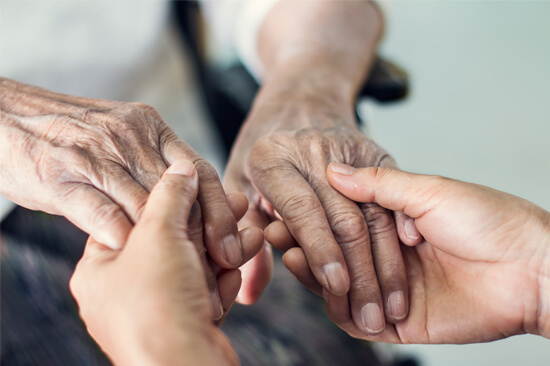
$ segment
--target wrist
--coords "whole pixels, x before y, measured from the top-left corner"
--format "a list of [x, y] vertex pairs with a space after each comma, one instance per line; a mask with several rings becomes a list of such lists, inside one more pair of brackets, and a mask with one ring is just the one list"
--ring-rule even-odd
[[147, 366], [160, 365], [203, 364], [212, 364], [204, 361], [217, 352], [210, 330], [211, 324], [201, 327], [188, 327], [176, 329], [173, 325], [160, 327], [153, 325], [145, 329], [139, 329], [130, 334], [125, 334], [118, 338], [115, 344], [110, 347], [112, 358], [115, 364]]
[[330, 128], [338, 126], [344, 126], [357, 128], [354, 111], [356, 90], [354, 84], [337, 74], [337, 67], [326, 61], [319, 60], [310, 62], [305, 58], [290, 60], [274, 70], [266, 80], [256, 98], [252, 109], [245, 125], [245, 130], [252, 130], [260, 137], [276, 130], [294, 130], [308, 128]]

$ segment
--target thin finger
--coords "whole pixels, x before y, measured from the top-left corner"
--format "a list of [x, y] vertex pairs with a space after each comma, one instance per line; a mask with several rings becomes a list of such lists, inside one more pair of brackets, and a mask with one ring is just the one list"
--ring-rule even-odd
[[274, 221], [265, 229], [265, 233], [266, 241], [278, 250], [284, 252], [285, 252], [294, 247], [298, 247], [298, 244], [286, 226], [283, 221]]
[[405, 267], [398, 239], [392, 214], [390, 212], [376, 204], [360, 204], [361, 208], [366, 219], [369, 229], [372, 253], [377, 276], [385, 306], [383, 307], [388, 321], [394, 323], [404, 320], [408, 313], [408, 288]]
[[203, 238], [203, 229], [200, 206], [196, 200], [191, 211], [188, 226], [188, 233], [189, 239], [195, 246], [199, 255], [205, 274], [212, 307], [212, 315], [214, 320], [220, 319], [224, 316], [223, 308], [218, 288], [218, 283], [209, 260], [206, 254]]
[[227, 268], [235, 268], [241, 264], [243, 256], [242, 246], [238, 234], [237, 222], [229, 206], [222, 186], [217, 173], [213, 166], [206, 161], [173, 133], [170, 131], [163, 134], [161, 144], [165, 159], [169, 162], [183, 157], [192, 158], [198, 173], [200, 183], [198, 197], [202, 209], [205, 241], [210, 256], [221, 266]]
[[115, 203], [111, 199], [91, 185], [79, 183], [65, 198], [65, 202], [59, 207], [65, 207], [61, 214], [65, 216], [74, 224], [82, 230], [93, 236], [96, 240], [112, 249], [117, 250], [121, 249], [124, 245], [133, 226], [131, 222], [120, 206]]
[[311, 291], [319, 296], [323, 297], [323, 288], [317, 281], [311, 271], [304, 252], [300, 247], [290, 248], [283, 256], [282, 259], [286, 267], [296, 278], [300, 282]]
[[[230, 269], [232, 270], [227, 270], [220, 274], [217, 279], [223, 311], [224, 315], [228, 314], [229, 311], [232, 306], [239, 291], [242, 282], [241, 273], [240, 269]], [[220, 321], [224, 319], [222, 318]]]
[[379, 279], [375, 270], [371, 248], [371, 238], [365, 217], [356, 203], [343, 196], [332, 188], [323, 177], [312, 182], [326, 212], [327, 217], [335, 237], [341, 249], [347, 264], [351, 282], [349, 296], [352, 316], [358, 328], [369, 334], [377, 334], [383, 331], [385, 324], [382, 297], [380, 290]]
[[335, 294], [340, 295], [346, 294], [350, 287], [350, 280], [345, 260], [341, 250], [332, 233], [324, 208], [310, 185], [298, 171], [292, 165], [269, 171], [259, 170], [263, 167], [256, 167], [257, 172], [253, 176], [253, 183], [280, 214], [292, 235], [304, 250], [312, 270], [318, 282], [329, 291]]

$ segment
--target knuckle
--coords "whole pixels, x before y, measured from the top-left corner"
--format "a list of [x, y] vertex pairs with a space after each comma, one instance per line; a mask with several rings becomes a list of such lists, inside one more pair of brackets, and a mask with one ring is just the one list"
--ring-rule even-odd
[[378, 280], [374, 274], [364, 273], [363, 274], [354, 276], [351, 280], [350, 287], [354, 292], [359, 294], [363, 297], [369, 299], [376, 299], [380, 298], [380, 296]]
[[197, 157], [193, 162], [199, 175], [199, 177], [202, 181], [206, 181], [210, 182], [215, 181], [219, 182], [219, 177], [217, 172], [215, 168], [205, 159], [201, 157]]
[[188, 194], [190, 191], [189, 186], [186, 181], [180, 178], [178, 175], [168, 174], [161, 179], [156, 185], [154, 189], [156, 194], [167, 195], [171, 195], [177, 192], [180, 194], [184, 192]]
[[115, 204], [111, 203], [103, 203], [95, 209], [92, 213], [90, 217], [91, 228], [96, 228], [94, 231], [107, 226], [115, 226], [125, 220], [126, 218], [125, 214], [121, 211], [120, 207]]
[[283, 203], [280, 211], [282, 216], [284, 220], [297, 224], [301, 223], [306, 222], [311, 219], [311, 214], [319, 210], [320, 203], [319, 203], [317, 198], [309, 195], [304, 195], [302, 196], [293, 196], [289, 198]]
[[379, 235], [387, 233], [393, 231], [395, 226], [393, 218], [387, 210], [375, 204], [366, 204], [362, 206], [362, 210], [365, 216], [369, 231], [370, 235]]
[[356, 242], [367, 235], [367, 224], [365, 218], [361, 215], [357, 213], [351, 213], [342, 213], [336, 216], [332, 221], [331, 226], [338, 242], [341, 244]]

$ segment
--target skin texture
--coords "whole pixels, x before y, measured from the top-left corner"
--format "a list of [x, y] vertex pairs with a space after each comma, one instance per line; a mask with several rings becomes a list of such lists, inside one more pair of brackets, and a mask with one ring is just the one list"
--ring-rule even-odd
[[[385, 168], [373, 168], [355, 169], [349, 166], [333, 163], [327, 169], [328, 180], [333, 187], [356, 202], [375, 202], [388, 209], [402, 211], [413, 219], [416, 227], [423, 237], [420, 244], [402, 247], [407, 273], [411, 309], [407, 320], [388, 327], [378, 336], [365, 337], [352, 321], [347, 298], [327, 294], [327, 312], [333, 321], [352, 336], [377, 341], [396, 343], [463, 343], [484, 342], [503, 338], [518, 334], [529, 333], [550, 337], [550, 253], [550, 214], [529, 202], [514, 196], [485, 187], [440, 177], [418, 175]], [[317, 287], [299, 248], [294, 248], [285, 255], [291, 271], [308, 287]]]
[[[121, 248], [133, 226], [140, 218], [149, 193], [169, 165], [177, 159], [186, 158], [194, 163], [201, 181], [194, 215], [197, 219], [193, 231], [203, 235], [209, 258], [223, 268], [236, 268], [243, 263], [243, 239], [238, 233], [237, 224], [215, 169], [174, 133], [162, 119], [155, 109], [147, 105], [68, 96], [1, 78], [0, 83], [1, 116], [0, 121], [0, 193], [17, 204], [32, 209], [65, 216], [100, 242], [114, 249]], [[215, 308], [220, 308], [215, 276], [209, 270], [207, 277]], [[214, 313], [217, 317], [222, 315], [219, 311]]]
[[[200, 257], [204, 252], [204, 245], [196, 242], [197, 236], [191, 233], [193, 208], [198, 192], [198, 179], [196, 170], [190, 161], [180, 160], [170, 167], [152, 191], [141, 218], [131, 231], [127, 242], [121, 251], [113, 251], [91, 238], [70, 282], [71, 290], [79, 305], [81, 315], [90, 333], [117, 365], [179, 365], [183, 363], [197, 365], [238, 365], [238, 360], [228, 340], [213, 322], [205, 274]], [[217, 271], [216, 278], [223, 307], [227, 311], [235, 299], [241, 282], [240, 271], [236, 269]], [[231, 200], [239, 218], [247, 208], [241, 197]], [[250, 258], [255, 252], [246, 254]]]
[[198, 198], [202, 211], [206, 233], [207, 247], [212, 257], [229, 269], [240, 265], [242, 254], [239, 247], [235, 255], [227, 257], [220, 242], [229, 235], [237, 238], [237, 227], [215, 169], [175, 134], [152, 107], [137, 103], [125, 103], [63, 95], [3, 78], [0, 82], [1, 121], [0, 126], [1, 150], [1, 193], [14, 202], [28, 208], [65, 216], [82, 229], [112, 248], [121, 248], [132, 226], [139, 219], [149, 192], [169, 165], [177, 159], [185, 158], [194, 162], [201, 180]]
[[[278, 248], [300, 245], [316, 279], [328, 294], [348, 295], [357, 326], [367, 334], [378, 334], [384, 327], [385, 321], [396, 322], [405, 318], [408, 310], [407, 284], [393, 214], [375, 204], [357, 205], [331, 188], [325, 176], [326, 166], [333, 160], [358, 166], [395, 166], [392, 157], [361, 133], [355, 120], [354, 110], [355, 96], [369, 69], [382, 28], [382, 17], [375, 5], [366, 1], [319, 1], [299, 2], [279, 1], [269, 13], [261, 28], [259, 36], [259, 51], [264, 69], [262, 88], [232, 150], [223, 182], [228, 190], [245, 192], [251, 205], [241, 225], [263, 228], [281, 218], [291, 234], [282, 237], [276, 223], [266, 240]], [[255, 302], [267, 283], [271, 267], [271, 256], [266, 246], [264, 251], [243, 268], [243, 284], [238, 301], [247, 304]], [[403, 300], [390, 311], [384, 307], [390, 292], [401, 292]], [[370, 308], [366, 324], [361, 314]]]

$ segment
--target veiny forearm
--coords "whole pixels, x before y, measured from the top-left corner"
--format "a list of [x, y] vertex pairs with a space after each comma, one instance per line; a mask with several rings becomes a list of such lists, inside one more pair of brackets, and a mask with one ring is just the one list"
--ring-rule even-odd
[[383, 27], [383, 18], [377, 6], [371, 1], [337, 1], [315, 0], [294, 1], [280, 0], [269, 13], [261, 27], [258, 42], [259, 53], [264, 69], [264, 85], [259, 100], [268, 99], [272, 96], [281, 93], [324, 96], [325, 102], [338, 104], [344, 108], [352, 107], [357, 93], [363, 83], [371, 64]]

